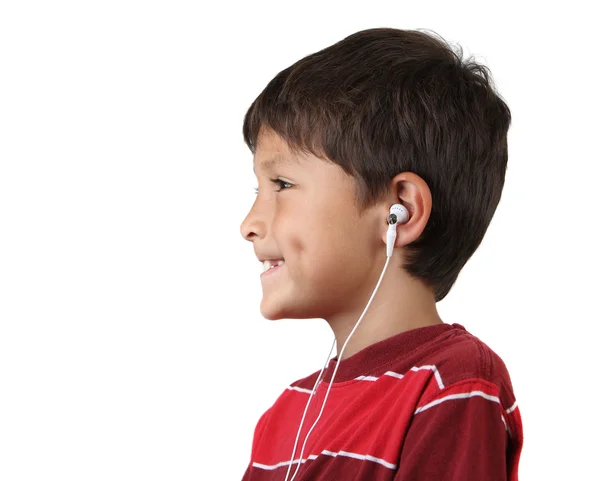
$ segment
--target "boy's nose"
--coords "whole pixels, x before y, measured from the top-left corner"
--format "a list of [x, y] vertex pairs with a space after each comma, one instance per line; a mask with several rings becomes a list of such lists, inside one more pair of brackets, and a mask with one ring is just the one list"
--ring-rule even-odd
[[266, 225], [264, 221], [257, 215], [253, 207], [244, 220], [241, 224], [240, 229], [241, 234], [243, 238], [249, 241], [254, 241], [256, 237], [261, 238], [265, 237], [266, 229]]

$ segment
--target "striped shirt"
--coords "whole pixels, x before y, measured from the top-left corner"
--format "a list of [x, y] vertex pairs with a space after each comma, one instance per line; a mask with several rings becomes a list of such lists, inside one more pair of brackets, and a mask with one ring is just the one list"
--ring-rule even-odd
[[289, 468], [289, 481], [298, 468], [294, 481], [409, 481], [431, 480], [460, 481], [479, 480], [517, 481], [519, 460], [523, 441], [522, 423], [508, 371], [502, 359], [485, 344], [459, 324], [444, 323], [409, 330], [369, 346], [340, 362], [321, 417], [310, 435], [299, 464], [300, 452], [307, 434], [319, 414], [338, 358], [330, 360], [307, 411], [291, 468], [290, 461], [301, 419], [320, 370], [291, 384], [259, 419], [254, 431], [250, 460], [242, 481], [284, 481]]

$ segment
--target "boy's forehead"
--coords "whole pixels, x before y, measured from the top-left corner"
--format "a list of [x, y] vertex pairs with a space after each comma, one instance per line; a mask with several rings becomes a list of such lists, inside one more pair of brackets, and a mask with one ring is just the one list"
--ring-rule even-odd
[[298, 160], [296, 157], [286, 153], [278, 152], [266, 152], [268, 153], [255, 155], [253, 161], [253, 169], [255, 173], [259, 170], [262, 171], [268, 171], [273, 170], [274, 167], [282, 165], [298, 164]]
[[258, 171], [271, 171], [275, 166], [288, 165], [298, 165], [301, 161], [301, 156], [292, 152], [285, 140], [275, 132], [269, 129], [261, 128], [260, 132], [257, 139], [257, 146], [253, 160], [253, 169], [255, 173]]

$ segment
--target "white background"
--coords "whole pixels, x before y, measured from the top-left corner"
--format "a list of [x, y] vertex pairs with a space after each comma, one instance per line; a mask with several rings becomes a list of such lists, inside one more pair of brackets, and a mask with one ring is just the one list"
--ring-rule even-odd
[[438, 309], [446, 323], [459, 322], [502, 356], [509, 370], [523, 419], [525, 440], [520, 467], [521, 479], [598, 479], [597, 353], [598, 233], [598, 47], [590, 2], [519, 2], [440, 2], [263, 2], [217, 3], [119, 0], [90, 2], [2, 1], [0, 8], [0, 480], [240, 480], [248, 462], [255, 422], [289, 383], [321, 368], [334, 338], [324, 320], [265, 321], [259, 313], [261, 268], [238, 228], [255, 195], [251, 155], [243, 143], [241, 131], [245, 110], [273, 76], [297, 60], [359, 30], [380, 26], [433, 30], [490, 67], [497, 87], [513, 112], [506, 188], [486, 238]]

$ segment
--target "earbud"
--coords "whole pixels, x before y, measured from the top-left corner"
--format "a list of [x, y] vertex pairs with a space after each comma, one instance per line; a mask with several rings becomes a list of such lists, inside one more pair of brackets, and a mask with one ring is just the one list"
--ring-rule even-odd
[[390, 209], [390, 214], [388, 217], [388, 224], [403, 224], [407, 222], [409, 218], [409, 214], [407, 209], [401, 204], [393, 204]]
[[387, 257], [391, 257], [392, 255], [397, 233], [396, 226], [398, 224], [403, 224], [407, 222], [409, 218], [409, 214], [407, 209], [403, 205], [399, 204], [393, 204], [390, 209], [390, 213], [388, 217], [388, 223], [389, 225], [387, 233], [386, 250]]

